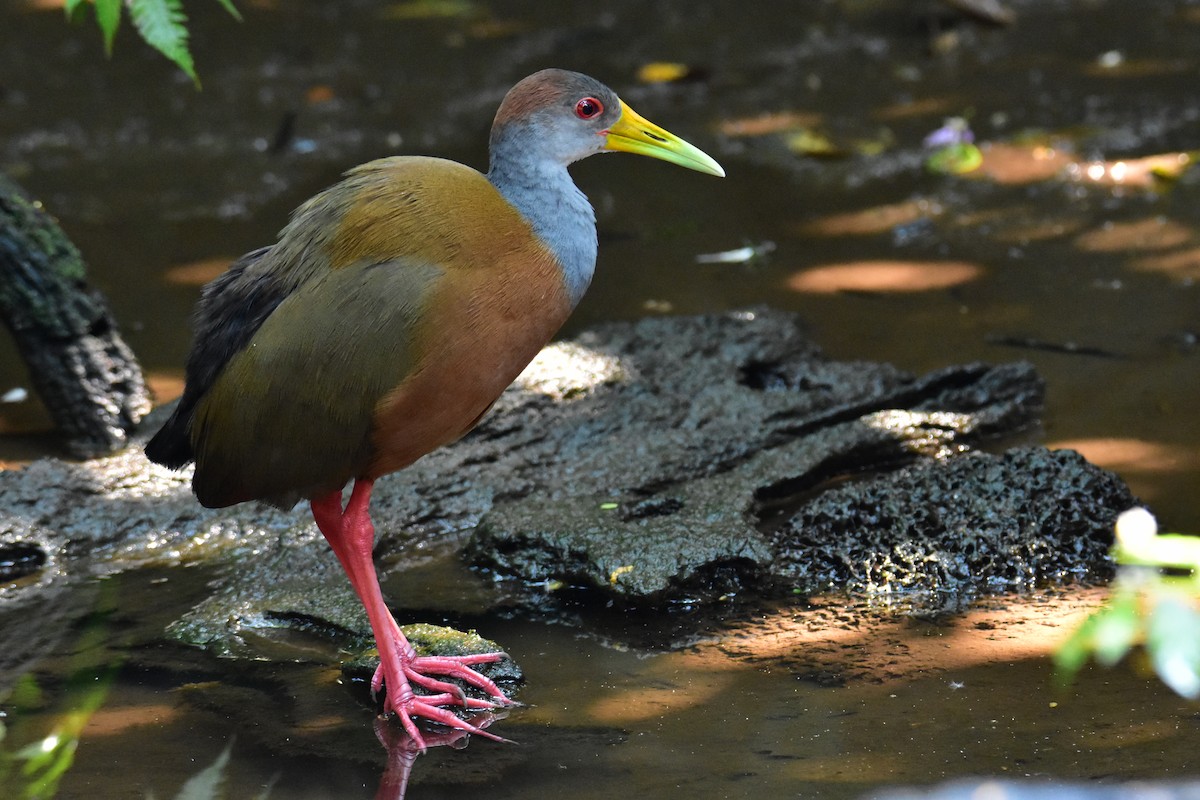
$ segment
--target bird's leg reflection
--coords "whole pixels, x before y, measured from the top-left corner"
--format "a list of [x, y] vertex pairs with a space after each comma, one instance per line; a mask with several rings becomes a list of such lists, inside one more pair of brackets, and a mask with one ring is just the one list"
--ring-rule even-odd
[[[427, 730], [423, 734], [422, 741], [415, 740], [403, 727], [392, 724], [387, 717], [375, 717], [374, 728], [376, 736], [387, 752], [387, 763], [375, 796], [376, 800], [404, 800], [412, 769], [418, 756], [428, 748], [447, 746], [456, 749], [464, 749], [469, 743], [470, 731], [458, 728], [446, 728], [436, 732]], [[467, 721], [474, 730], [481, 731], [506, 714], [483, 712], [470, 717]]]

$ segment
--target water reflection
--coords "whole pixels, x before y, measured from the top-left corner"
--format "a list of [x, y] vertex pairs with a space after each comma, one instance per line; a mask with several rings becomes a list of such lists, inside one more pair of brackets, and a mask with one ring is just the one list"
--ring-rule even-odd
[[[67, 666], [65, 688], [57, 704], [35, 672], [26, 672], [16, 677], [8, 689], [0, 682], [0, 696], [8, 713], [0, 721], [0, 740], [5, 746], [0, 749], [0, 793], [3, 797], [30, 800], [54, 797], [63, 778], [72, 767], [84, 728], [106, 701], [123, 662], [104, 645], [113, 638], [111, 616], [113, 592], [112, 585], [101, 583], [95, 608], [82, 622]], [[14, 741], [29, 741], [28, 729], [36, 730], [45, 725], [44, 715], [36, 713], [51, 707], [49, 732], [14, 750], [10, 743]], [[9, 644], [20, 640], [16, 636]]]
[[[375, 735], [387, 752], [387, 761], [374, 800], [403, 800], [406, 794], [409, 781], [416, 759], [424, 752], [421, 744], [417, 742], [398, 724], [390, 718], [377, 717], [374, 722]], [[422, 731], [425, 748], [447, 746], [458, 751], [468, 746], [470, 733], [461, 729], [446, 729], [441, 732]], [[483, 712], [465, 719], [475, 728], [483, 730], [505, 715]]]
[[[3, 796], [31, 800], [54, 797], [58, 792], [59, 783], [73, 764], [83, 729], [96, 711], [104, 702], [117, 672], [116, 666], [110, 665], [97, 668], [86, 668], [72, 675], [63, 705], [65, 709], [48, 735], [14, 752], [0, 752], [0, 787], [7, 787]], [[33, 675], [25, 675], [13, 690], [14, 698], [40, 699], [41, 691]]]

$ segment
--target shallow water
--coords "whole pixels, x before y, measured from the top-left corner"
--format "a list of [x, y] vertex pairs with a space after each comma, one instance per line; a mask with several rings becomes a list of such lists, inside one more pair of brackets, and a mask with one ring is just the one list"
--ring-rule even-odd
[[[1130, 670], [1087, 670], [1070, 689], [1055, 685], [1047, 661], [1036, 657], [1064, 628], [1059, 601], [1007, 599], [991, 602], [992, 616], [958, 627], [932, 619], [910, 620], [883, 629], [830, 620], [824, 631], [842, 630], [834, 654], [823, 641], [783, 657], [770, 643], [806, 612], [797, 605], [734, 615], [721, 634], [672, 653], [618, 646], [578, 629], [527, 619], [488, 619], [487, 628], [525, 669], [529, 684], [518, 695], [525, 705], [492, 726], [516, 745], [474, 739], [464, 751], [435, 746], [413, 766], [408, 797], [542, 797], [560, 794], [590, 799], [632, 793], [656, 797], [857, 797], [885, 786], [980, 775], [1102, 781], [1187, 776], [1200, 718], [1194, 707]], [[104, 699], [95, 712], [78, 714], [79, 748], [59, 788], [58, 797], [168, 797], [230, 747], [223, 773], [227, 797], [253, 797], [269, 784], [273, 798], [396, 797], [386, 783], [388, 753], [374, 738], [363, 686], [344, 683], [335, 667], [317, 663], [224, 662], [155, 642], [162, 623], [204, 578], [199, 570], [127, 573], [85, 589], [95, 602], [57, 649], [25, 680], [42, 688], [42, 704], [9, 701], [9, 748], [39, 743], [98, 690]], [[854, 619], [864, 611], [830, 599], [835, 618]], [[1072, 621], [1099, 599], [1093, 591], [1070, 612]], [[329, 646], [314, 645], [313, 656], [335, 660]], [[99, 626], [103, 640], [81, 648]], [[98, 678], [116, 668], [110, 684]]]
[[[102, 60], [97, 32], [64, 26], [59, 10], [14, 2], [0, 10], [0, 166], [43, 199], [80, 246], [162, 396], [177, 391], [196, 289], [238, 254], [269, 241], [294, 206], [352, 164], [397, 151], [437, 154], [483, 166], [486, 129], [497, 100], [513, 81], [544, 65], [575, 67], [609, 80], [637, 110], [711, 152], [730, 172], [723, 182], [631, 157], [592, 159], [574, 172], [598, 209], [602, 253], [595, 284], [567, 329], [652, 313], [695, 313], [763, 304], [800, 311], [831, 356], [893, 362], [916, 372], [974, 360], [1031, 359], [1049, 382], [1043, 441], [1070, 445], [1122, 475], [1170, 528], [1200, 530], [1197, 312], [1200, 308], [1200, 210], [1197, 175], [1147, 185], [1086, 179], [1086, 167], [1193, 148], [1200, 101], [1195, 80], [1200, 13], [1188, 3], [1014, 1], [1021, 21], [1010, 30], [942, 25], [960, 44], [933, 56], [930, 15], [908, 3], [860, 0], [755, 5], [625, 1], [569, 10], [539, 3], [490, 3], [462, 16], [413, 20], [386, 13], [410, 7], [363, 2], [248, 4], [241, 26], [202, 6], [194, 10], [194, 45], [205, 89], [197, 94], [124, 31], [111, 64]], [[464, 620], [505, 645], [530, 677], [519, 709], [493, 727], [520, 747], [475, 740], [464, 753], [438, 747], [415, 763], [410, 797], [491, 795], [853, 796], [878, 786], [975, 774], [1102, 779], [1187, 776], [1197, 710], [1129, 669], [1087, 672], [1071, 692], [1055, 693], [1040, 649], [987, 651], [967, 660], [915, 662], [911, 644], [832, 687], [830, 666], [779, 657], [777, 628], [733, 623], [691, 650], [663, 653], [613, 645], [623, 638], [544, 620], [487, 613]], [[69, 705], [95, 701], [59, 797], [170, 797], [232, 742], [227, 797], [251, 797], [273, 780], [272, 798], [376, 796], [386, 762], [360, 687], [341, 686], [328, 665], [220, 662], [158, 643], [161, 627], [183, 611], [203, 572], [183, 569], [82, 582], [63, 597], [71, 623], [52, 652], [31, 665], [8, 702], [8, 750], [43, 739]], [[921, 169], [920, 139], [953, 114], [969, 114], [978, 141], [995, 143], [984, 178], [939, 177]], [[0, 458], [15, 460], [52, 448], [44, 412], [31, 402], [0, 408]], [[430, 621], [455, 604], [420, 602], [446, 575], [436, 570], [399, 579], [388, 590], [394, 604]], [[792, 152], [788, 116], [805, 119], [850, 154], [821, 159]], [[696, 81], [647, 87], [634, 78], [640, 64], [678, 60], [696, 67]], [[764, 262], [696, 265], [694, 256], [767, 241], [777, 246]], [[0, 391], [27, 381], [6, 342], [0, 345]], [[1062, 627], [1037, 621], [1002, 623], [999, 632]], [[336, 663], [327, 642], [313, 641], [314, 661]], [[759, 611], [761, 617], [792, 619], [793, 607]], [[854, 154], [861, 141], [882, 146], [881, 156]], [[1064, 600], [1056, 594], [1045, 614], [1058, 621]]]

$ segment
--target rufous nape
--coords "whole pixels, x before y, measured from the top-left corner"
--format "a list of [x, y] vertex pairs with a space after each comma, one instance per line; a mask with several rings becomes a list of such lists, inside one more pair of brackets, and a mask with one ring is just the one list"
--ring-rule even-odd
[[[633, 152], [720, 177], [724, 170], [704, 152], [639, 116], [602, 83], [579, 73], [550, 69], [531, 75], [514, 86], [503, 99], [492, 124], [488, 173], [444, 159], [406, 156], [379, 159], [351, 169], [342, 180], [299, 206], [275, 243], [247, 254], [204, 288], [194, 314], [194, 337], [183, 395], [170, 418], [145, 448], [150, 460], [176, 469], [194, 461], [193, 489], [202, 505], [219, 508], [256, 499], [286, 510], [304, 499], [366, 610], [381, 659], [372, 681], [373, 693], [386, 686], [384, 712], [395, 712], [417, 744], [423, 744], [414, 716], [495, 738], [447, 710], [448, 705], [482, 710], [512, 703], [498, 687], [472, 667], [502, 658], [501, 652], [459, 657], [417, 656], [384, 603], [373, 561], [374, 531], [368, 510], [373, 483], [468, 432], [562, 325], [588, 288], [596, 263], [597, 239], [594, 210], [568, 174], [568, 165], [596, 153]], [[489, 701], [467, 696], [451, 677], [487, 693]], [[353, 490], [343, 507], [343, 491], [352, 480]]]

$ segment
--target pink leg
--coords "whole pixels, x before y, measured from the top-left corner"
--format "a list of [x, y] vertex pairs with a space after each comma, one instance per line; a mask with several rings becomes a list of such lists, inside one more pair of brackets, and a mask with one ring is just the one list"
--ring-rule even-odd
[[[418, 656], [401, 631], [384, 602], [373, 563], [374, 529], [369, 516], [369, 502], [373, 480], [357, 479], [347, 506], [343, 511], [340, 491], [314, 499], [311, 503], [313, 516], [340, 562], [365, 609], [375, 637], [381, 662], [372, 681], [373, 694], [384, 684], [388, 688], [383, 711], [397, 713], [408, 733], [424, 752], [424, 741], [411, 717], [423, 717], [451, 727], [497, 740], [503, 739], [462, 720], [439, 706], [458, 705], [470, 709], [488, 709], [512, 703], [491, 680], [472, 669], [470, 665], [496, 661], [503, 657], [502, 652], [460, 656]], [[453, 676], [488, 693], [495, 702], [466, 697], [460, 688], [429, 675]], [[415, 695], [411, 684], [436, 692], [431, 695]]]

